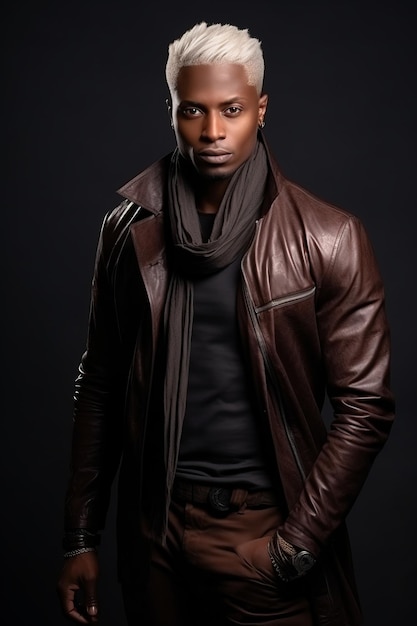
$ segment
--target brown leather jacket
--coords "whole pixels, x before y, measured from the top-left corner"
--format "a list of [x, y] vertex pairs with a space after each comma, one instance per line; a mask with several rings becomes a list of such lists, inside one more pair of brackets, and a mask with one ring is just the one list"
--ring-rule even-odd
[[[239, 322], [261, 408], [260, 419], [266, 420], [276, 453], [276, 463], [289, 512], [281, 532], [286, 539], [320, 557], [309, 579], [318, 624], [333, 626], [357, 625], [361, 620], [344, 521], [362, 486], [374, 459], [387, 438], [393, 418], [394, 403], [389, 386], [389, 333], [385, 314], [383, 286], [369, 241], [359, 219], [317, 198], [283, 177], [270, 154], [270, 173], [263, 212], [252, 243], [242, 262], [242, 284], [238, 304]], [[119, 467], [118, 536], [120, 577], [146, 576], [146, 546], [140, 544], [137, 531], [139, 520], [150, 515], [164, 478], [158, 439], [162, 437], [160, 414], [160, 324], [169, 276], [169, 254], [165, 246], [164, 202], [169, 154], [119, 190], [125, 200], [105, 217], [99, 241], [94, 275], [87, 345], [76, 384], [72, 465], [73, 469], [66, 501], [66, 527], [103, 528], [113, 480]], [[326, 390], [335, 414], [329, 430], [320, 416]]]

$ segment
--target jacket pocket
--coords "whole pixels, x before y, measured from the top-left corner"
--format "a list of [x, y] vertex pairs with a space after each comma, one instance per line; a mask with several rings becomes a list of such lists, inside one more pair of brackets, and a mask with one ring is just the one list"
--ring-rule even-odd
[[262, 305], [254, 307], [257, 314], [267, 311], [274, 308], [282, 307], [302, 301], [309, 298], [314, 295], [316, 290], [316, 286], [312, 286], [307, 289], [291, 293], [275, 298], [268, 302]]

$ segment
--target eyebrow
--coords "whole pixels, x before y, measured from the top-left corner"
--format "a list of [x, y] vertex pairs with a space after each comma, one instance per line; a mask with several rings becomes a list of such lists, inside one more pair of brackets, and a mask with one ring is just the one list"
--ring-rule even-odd
[[[219, 103], [218, 102], [219, 106], [225, 106], [238, 102], [243, 101], [247, 101], [247, 98], [244, 96], [235, 96]], [[184, 99], [186, 100], [181, 100], [179, 104], [182, 106], [192, 106], [198, 108], [203, 108], [204, 106], [203, 104], [196, 101], [188, 100]]]

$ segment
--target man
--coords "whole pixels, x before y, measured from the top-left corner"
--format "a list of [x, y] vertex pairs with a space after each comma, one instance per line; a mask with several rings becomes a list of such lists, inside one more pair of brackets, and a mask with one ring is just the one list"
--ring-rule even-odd
[[[389, 386], [389, 335], [384, 309], [383, 288], [369, 241], [358, 218], [327, 204], [283, 177], [263, 137], [268, 98], [262, 91], [264, 64], [260, 42], [234, 26], [200, 23], [170, 45], [166, 73], [171, 99], [167, 105], [178, 148], [119, 190], [124, 201], [104, 219], [97, 253], [87, 343], [76, 384], [71, 476], [66, 501], [64, 566], [58, 587], [64, 613], [80, 624], [98, 621], [97, 589], [99, 532], [104, 526], [112, 482], [118, 469], [118, 550], [119, 572], [129, 626], [140, 623], [172, 626], [234, 624], [297, 626], [352, 626], [362, 623], [344, 521], [388, 435], [393, 417], [393, 401]], [[322, 421], [321, 411], [326, 389], [335, 414], [329, 432]]]

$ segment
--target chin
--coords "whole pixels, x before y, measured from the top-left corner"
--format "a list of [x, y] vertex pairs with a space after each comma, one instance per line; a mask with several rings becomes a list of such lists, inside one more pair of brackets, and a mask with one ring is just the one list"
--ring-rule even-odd
[[209, 171], [205, 171], [201, 172], [200, 170], [199, 174], [202, 179], [210, 181], [223, 180], [229, 179], [232, 175], [232, 173], [226, 172]]
[[197, 167], [196, 170], [199, 177], [207, 181], [218, 181], [223, 180], [230, 179], [233, 175], [236, 172], [237, 168], [229, 168], [207, 167]]

